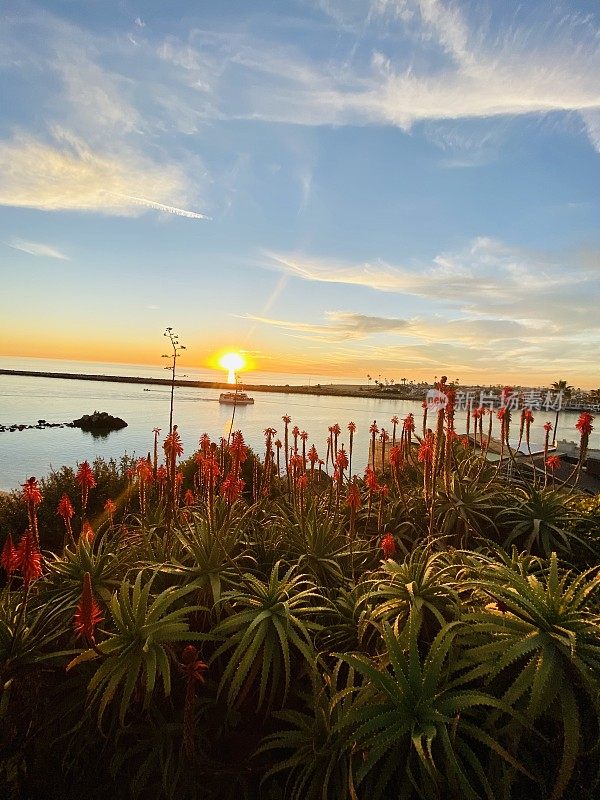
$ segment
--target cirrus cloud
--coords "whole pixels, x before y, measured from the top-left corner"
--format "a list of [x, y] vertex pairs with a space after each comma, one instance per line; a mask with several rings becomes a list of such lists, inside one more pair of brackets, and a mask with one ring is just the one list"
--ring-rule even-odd
[[63, 130], [54, 129], [54, 141], [49, 143], [27, 135], [14, 135], [12, 139], [0, 141], [0, 205], [31, 208], [49, 211], [90, 211], [113, 215], [136, 216], [146, 207], [198, 219], [206, 219], [205, 214], [181, 208], [187, 201], [187, 179], [179, 167], [167, 165], [161, 166], [133, 152], [122, 151], [118, 154], [100, 153], [88, 147], [84, 142]]

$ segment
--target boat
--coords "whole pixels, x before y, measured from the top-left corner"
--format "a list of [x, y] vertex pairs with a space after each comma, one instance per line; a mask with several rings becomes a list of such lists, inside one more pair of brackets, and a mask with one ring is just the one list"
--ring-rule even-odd
[[254, 399], [243, 392], [225, 392], [220, 394], [219, 401], [222, 404], [235, 405], [237, 406], [254, 404]]

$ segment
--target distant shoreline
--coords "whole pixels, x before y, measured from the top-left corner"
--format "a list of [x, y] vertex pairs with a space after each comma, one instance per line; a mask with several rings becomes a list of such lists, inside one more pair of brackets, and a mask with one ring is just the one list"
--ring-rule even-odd
[[[239, 383], [238, 386], [241, 391], [266, 392], [289, 394], [320, 395], [340, 397], [365, 397], [379, 399], [408, 400], [418, 402], [422, 401], [422, 396], [415, 397], [401, 387], [391, 387], [381, 390], [372, 387], [348, 384], [283, 385], [279, 384], [251, 384]], [[164, 386], [171, 387], [171, 379], [146, 377], [105, 375], [84, 373], [71, 373], [8, 369], [0, 369], [0, 375], [61, 379]], [[225, 382], [217, 382], [176, 379], [174, 383], [176, 387], [210, 389], [232, 389], [232, 385]]]

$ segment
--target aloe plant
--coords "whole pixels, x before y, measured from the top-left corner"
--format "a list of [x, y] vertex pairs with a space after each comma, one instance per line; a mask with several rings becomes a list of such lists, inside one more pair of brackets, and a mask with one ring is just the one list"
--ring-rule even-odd
[[289, 691], [293, 667], [292, 654], [299, 656], [306, 669], [312, 665], [315, 655], [311, 635], [322, 627], [314, 620], [318, 613], [326, 609], [323, 598], [310, 579], [292, 567], [280, 576], [281, 564], [276, 563], [267, 582], [249, 574], [244, 575], [243, 584], [222, 594], [221, 600], [227, 615], [213, 631], [214, 636], [224, 640], [213, 657], [213, 662], [228, 653], [219, 689], [220, 693], [227, 690], [227, 699], [230, 707], [241, 703], [258, 680], [257, 709], [272, 707], [278, 695], [282, 703]]
[[532, 487], [520, 490], [517, 496], [517, 503], [500, 511], [499, 520], [510, 531], [503, 544], [505, 549], [514, 543], [521, 548], [549, 557], [553, 551], [567, 554], [571, 552], [571, 546], [573, 542], [585, 547], [587, 543], [574, 533], [573, 527], [578, 518], [577, 512], [573, 509], [571, 496], [564, 489]]
[[333, 704], [332, 700], [340, 681], [340, 662], [332, 670], [322, 673], [315, 669], [311, 674], [310, 690], [300, 696], [302, 710], [286, 710], [274, 713], [274, 718], [283, 723], [278, 730], [265, 737], [257, 754], [282, 754], [264, 775], [263, 781], [268, 787], [270, 779], [283, 773], [285, 780], [284, 796], [290, 800], [337, 800], [351, 796], [350, 755], [345, 746], [345, 742], [339, 731], [354, 703], [352, 691], [352, 670], [346, 680], [346, 695]]
[[154, 693], [158, 677], [162, 679], [164, 693], [167, 697], [171, 689], [170, 645], [176, 642], [209, 639], [207, 635], [190, 631], [186, 617], [202, 607], [183, 605], [173, 610], [173, 606], [196, 588], [193, 584], [180, 589], [168, 588], [154, 598], [150, 595], [154, 575], [142, 586], [142, 572], [139, 572], [133, 585], [126, 580], [122, 582], [118, 591], [113, 594], [108, 607], [116, 630], [107, 633], [107, 637], [93, 648], [83, 652], [70, 662], [68, 670], [84, 662], [101, 658], [102, 662], [93, 675], [88, 685], [90, 701], [99, 704], [98, 717], [100, 724], [107, 708], [120, 688], [119, 720], [123, 723], [137, 685], [144, 696], [146, 705]]
[[314, 580], [325, 586], [338, 586], [344, 583], [342, 564], [343, 557], [348, 554], [348, 542], [337, 519], [324, 513], [315, 502], [310, 502], [302, 513], [294, 507], [278, 506], [279, 513], [274, 522], [279, 534], [280, 549], [287, 557], [291, 563], [297, 563], [299, 568], [312, 576]]
[[37, 602], [66, 610], [74, 608], [81, 594], [85, 574], [89, 572], [93, 590], [105, 603], [109, 602], [113, 591], [118, 585], [132, 562], [126, 550], [118, 549], [116, 541], [105, 535], [91, 542], [85, 537], [80, 537], [73, 548], [66, 547], [60, 556], [47, 560], [47, 573], [41, 586]]
[[454, 577], [456, 567], [447, 561], [444, 553], [436, 552], [426, 545], [415, 548], [402, 562], [387, 559], [371, 581], [371, 590], [367, 598], [373, 607], [372, 616], [374, 620], [390, 624], [398, 637], [413, 613], [413, 618], [420, 625], [424, 622], [430, 630], [436, 630], [458, 617], [460, 609], [460, 599], [457, 582]]
[[[485, 610], [475, 610], [463, 619], [473, 625], [472, 635], [468, 637], [465, 663], [476, 665], [472, 675], [483, 676], [490, 687], [503, 686], [501, 694], [504, 701], [522, 709], [532, 722], [544, 718], [555, 721], [562, 730], [562, 754], [550, 800], [556, 800], [563, 795], [571, 777], [578, 757], [583, 751], [597, 745], [600, 726], [600, 616], [589, 610], [590, 604], [600, 591], [600, 569], [595, 568], [576, 575], [569, 571], [560, 573], [557, 556], [554, 552], [543, 575], [527, 574], [507, 564], [485, 558], [476, 581], [477, 590], [485, 592], [492, 602]], [[590, 719], [596, 732], [596, 741], [590, 741], [590, 732], [580, 724], [583, 715]], [[489, 640], [480, 644], [482, 637]]]
[[[412, 611], [408, 623], [407, 650], [402, 648], [391, 627], [385, 623], [384, 636], [389, 666], [384, 667], [377, 661], [363, 655], [343, 654], [338, 656], [364, 678], [360, 687], [350, 686], [349, 691], [356, 693], [355, 703], [339, 725], [339, 732], [345, 736], [347, 749], [354, 753], [352, 773], [354, 785], [362, 790], [362, 796], [377, 800], [389, 797], [393, 789], [395, 796], [428, 798], [460, 797], [470, 800], [495, 800], [494, 790], [486, 775], [489, 756], [494, 756], [525, 774], [530, 774], [506, 749], [495, 732], [486, 730], [484, 709], [496, 709], [509, 719], [516, 716], [508, 704], [481, 690], [454, 670], [452, 648], [461, 623], [449, 623], [440, 630], [423, 658], [420, 653], [418, 638], [419, 624], [418, 615]], [[334, 699], [334, 703], [343, 702], [349, 690], [341, 690]]]

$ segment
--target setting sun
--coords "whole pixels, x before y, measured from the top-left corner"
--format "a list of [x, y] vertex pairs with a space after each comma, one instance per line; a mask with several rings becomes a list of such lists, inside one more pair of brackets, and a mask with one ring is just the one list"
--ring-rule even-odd
[[236, 371], [244, 368], [246, 361], [238, 352], [230, 352], [225, 354], [220, 358], [219, 363], [222, 367], [228, 371], [228, 383], [235, 383], [235, 375]]

